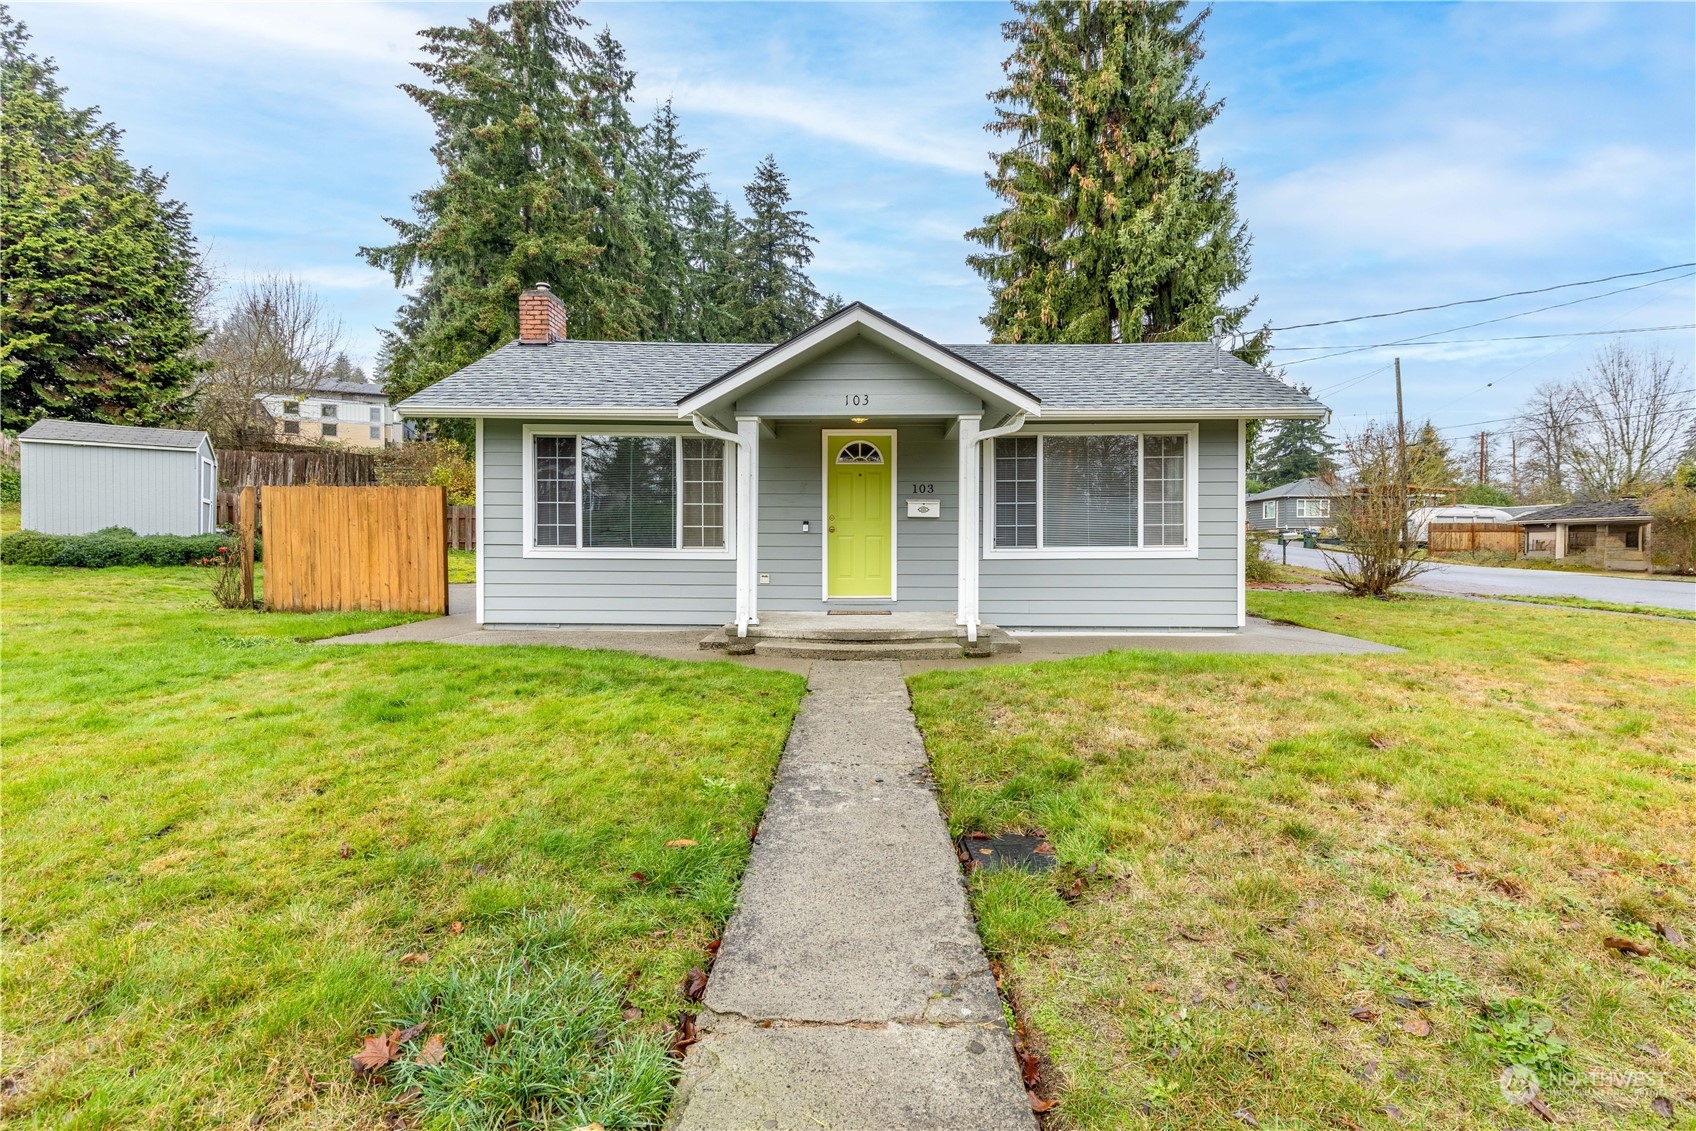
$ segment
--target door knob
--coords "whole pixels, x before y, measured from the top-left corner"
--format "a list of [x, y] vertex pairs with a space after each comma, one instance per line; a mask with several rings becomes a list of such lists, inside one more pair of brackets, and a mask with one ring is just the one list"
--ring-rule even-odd
[[828, 527], [828, 532], [834, 532], [835, 530], [834, 524], [830, 524]]

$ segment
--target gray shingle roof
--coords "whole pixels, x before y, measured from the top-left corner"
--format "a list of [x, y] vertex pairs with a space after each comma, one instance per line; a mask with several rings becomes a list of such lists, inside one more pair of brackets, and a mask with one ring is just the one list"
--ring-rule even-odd
[[343, 395], [374, 396], [385, 396], [383, 384], [376, 382], [323, 380], [314, 385], [314, 392]]
[[21, 441], [53, 441], [115, 446], [194, 449], [207, 439], [207, 434], [200, 431], [122, 426], [83, 422], [52, 420], [40, 420], [18, 435]]
[[1250, 503], [1273, 500], [1289, 496], [1302, 497], [1329, 497], [1337, 494], [1336, 490], [1319, 479], [1310, 477], [1301, 479], [1248, 496], [1246, 501]]
[[[766, 345], [568, 340], [544, 345], [509, 344], [400, 403], [402, 412], [448, 416], [474, 409], [553, 410], [576, 408], [673, 409], [680, 399], [772, 348]], [[942, 347], [1039, 398], [1044, 409], [1162, 411], [1324, 412], [1323, 405], [1281, 381], [1204, 342], [1118, 345], [1030, 345], [974, 344]]]
[[1582, 502], [1550, 507], [1525, 516], [1525, 521], [1536, 523], [1579, 520], [1602, 520], [1615, 518], [1648, 520], [1649, 516], [1634, 499], [1608, 502]]

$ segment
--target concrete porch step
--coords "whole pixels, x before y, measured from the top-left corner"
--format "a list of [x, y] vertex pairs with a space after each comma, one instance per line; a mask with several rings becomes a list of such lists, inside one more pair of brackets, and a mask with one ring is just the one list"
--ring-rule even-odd
[[758, 640], [754, 646], [754, 655], [827, 660], [906, 660], [959, 658], [962, 654], [962, 644], [952, 639], [931, 640], [842, 641], [777, 638]]

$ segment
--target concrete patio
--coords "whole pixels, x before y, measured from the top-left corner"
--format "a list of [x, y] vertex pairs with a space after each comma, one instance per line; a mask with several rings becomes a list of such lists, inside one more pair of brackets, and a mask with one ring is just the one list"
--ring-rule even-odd
[[[665, 659], [697, 661], [725, 660], [750, 666], [807, 673], [815, 661], [809, 657], [774, 655], [727, 656], [723, 651], [703, 651], [700, 646], [703, 635], [720, 627], [571, 627], [523, 629], [483, 629], [475, 623], [473, 585], [451, 585], [449, 615], [385, 629], [322, 640], [320, 644], [440, 643], [478, 646], [532, 645], [628, 651]], [[1275, 655], [1394, 654], [1401, 650], [1379, 643], [1250, 617], [1246, 626], [1236, 632], [1143, 634], [1114, 632], [1050, 633], [1017, 631], [1011, 634], [1021, 645], [1021, 651], [978, 658], [938, 657], [900, 660], [904, 675], [928, 670], [969, 668], [994, 664], [1037, 663], [1126, 650]]]

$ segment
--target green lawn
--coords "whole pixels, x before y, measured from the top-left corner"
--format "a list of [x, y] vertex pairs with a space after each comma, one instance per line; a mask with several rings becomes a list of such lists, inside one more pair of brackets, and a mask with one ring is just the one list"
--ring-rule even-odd
[[1558, 596], [1510, 595], [1497, 595], [1493, 599], [1524, 603], [1541, 604], [1638, 615], [1655, 616], [1696, 621], [1696, 610], [1678, 609], [1666, 607], [1593, 600], [1579, 597]]
[[[910, 682], [954, 831], [1041, 830], [1058, 849], [1059, 876], [977, 875], [970, 886], [984, 938], [1025, 1018], [1065, 1128], [1532, 1128], [1538, 1116], [1505, 1100], [1498, 1076], [1511, 1063], [1534, 1066], [1555, 1119], [1569, 1126], [1667, 1128], [1651, 1104], [1666, 1096], [1679, 1127], [1696, 1125], [1696, 634], [1688, 624], [1437, 598], [1374, 602], [1321, 593], [1252, 592], [1254, 613], [1401, 645], [1406, 655], [1281, 657], [1124, 653], [1060, 663], [923, 674]], [[1606, 947], [1610, 936], [1641, 946], [1641, 958]]]
[[451, 584], [476, 582], [476, 555], [474, 550], [448, 550], [447, 554], [448, 564], [448, 579]]
[[[672, 664], [622, 654], [514, 647], [323, 647], [299, 642], [404, 619], [376, 614], [257, 614], [213, 608], [206, 571], [126, 569], [91, 571], [6, 568], [3, 578], [6, 869], [4, 879], [4, 1117], [9, 1123], [83, 1127], [374, 1127], [402, 1084], [419, 1083], [422, 1094], [404, 1113], [434, 1126], [507, 1126], [505, 1112], [528, 1111], [511, 1126], [654, 1126], [668, 1099], [672, 1070], [663, 1053], [680, 1004], [676, 987], [725, 922], [803, 681], [791, 676], [718, 664]], [[429, 1023], [383, 1085], [352, 1081], [349, 1058], [365, 1034], [419, 1019]], [[432, 1035], [447, 1040], [442, 1066], [412, 1063]]]

